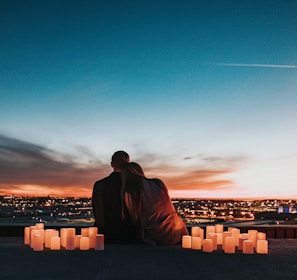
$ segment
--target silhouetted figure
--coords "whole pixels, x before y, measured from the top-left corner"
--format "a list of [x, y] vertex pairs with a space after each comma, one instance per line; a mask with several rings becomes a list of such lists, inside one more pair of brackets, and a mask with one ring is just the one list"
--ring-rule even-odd
[[118, 151], [113, 154], [111, 161], [111, 165], [114, 171], [107, 177], [95, 182], [92, 195], [92, 204], [95, 221], [95, 226], [98, 227], [98, 232], [104, 234], [106, 244], [107, 243], [130, 243], [135, 242], [136, 234], [132, 223], [127, 220], [122, 220], [122, 210], [121, 187], [122, 183], [120, 170], [130, 161], [129, 156], [125, 151]]
[[126, 165], [122, 170], [123, 178], [123, 205], [126, 206], [128, 212], [125, 216], [125, 219], [130, 219], [137, 228], [139, 229], [141, 242], [151, 245], [172, 245], [180, 243], [183, 235], [189, 234], [185, 224], [175, 209], [168, 194], [168, 191], [164, 183], [158, 179], [150, 179], [146, 178], [142, 169], [137, 163], [131, 162]]

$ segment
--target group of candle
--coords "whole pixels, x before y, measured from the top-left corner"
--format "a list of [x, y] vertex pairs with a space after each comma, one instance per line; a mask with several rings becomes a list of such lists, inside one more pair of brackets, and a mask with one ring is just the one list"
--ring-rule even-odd
[[61, 228], [60, 231], [55, 229], [44, 229], [44, 223], [38, 223], [33, 226], [27, 227], [24, 228], [24, 244], [28, 245], [35, 251], [42, 251], [46, 249], [53, 250], [61, 250], [61, 248], [68, 250], [73, 250], [77, 249], [82, 250], [88, 250], [92, 249], [97, 250], [104, 250], [104, 234], [98, 234], [98, 227], [93, 227], [81, 228], [81, 235], [76, 235], [76, 228]]
[[217, 250], [221, 248], [225, 253], [230, 254], [234, 254], [237, 250], [242, 251], [243, 254], [254, 254], [254, 252], [261, 254], [268, 254], [268, 241], [266, 238], [266, 234], [257, 230], [248, 230], [248, 233], [241, 233], [239, 228], [229, 227], [227, 231], [224, 231], [224, 228], [222, 224], [217, 224], [213, 226], [206, 226], [205, 239], [204, 236], [204, 228], [198, 227], [192, 227], [191, 231], [191, 235], [184, 235], [182, 238], [182, 248], [192, 249], [197, 250], [201, 250], [204, 252], [212, 252]]

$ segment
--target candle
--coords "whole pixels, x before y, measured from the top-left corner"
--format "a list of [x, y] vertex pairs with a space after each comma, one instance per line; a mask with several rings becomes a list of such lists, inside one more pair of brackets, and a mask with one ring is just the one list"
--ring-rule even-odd
[[30, 227], [25, 227], [24, 230], [24, 243], [25, 245], [29, 245], [30, 243]]
[[182, 238], [182, 248], [186, 248], [187, 249], [191, 248], [191, 238], [193, 238], [189, 235], [183, 235]]
[[223, 240], [222, 233], [220, 232], [215, 234], [217, 235], [217, 245], [222, 245], [222, 238]]
[[44, 223], [36, 223], [35, 225], [37, 229], [42, 230], [44, 230]]
[[89, 250], [90, 248], [90, 246], [89, 237], [82, 236], [80, 239], [80, 250]]
[[204, 238], [204, 229], [202, 228], [200, 228], [200, 237], [202, 241]]
[[202, 243], [202, 251], [205, 252], [209, 252], [207, 253], [213, 252], [213, 241], [214, 240], [210, 239], [207, 238], [203, 240]]
[[250, 236], [249, 234], [240, 234], [239, 239], [239, 243], [238, 248], [239, 250], [243, 250], [243, 241], [245, 240], [249, 240]]
[[192, 236], [191, 245], [192, 243], [191, 247], [192, 245], [192, 249], [197, 250], [201, 250], [201, 238], [196, 236]]
[[257, 236], [257, 232], [259, 231], [255, 230], [248, 230], [248, 234], [250, 234], [250, 239], [253, 243], [253, 247], [255, 248], [256, 246]]
[[231, 236], [234, 237], [235, 242], [235, 246], [238, 246], [239, 244], [239, 240], [240, 230], [236, 228], [232, 228], [231, 231]]
[[212, 239], [213, 243], [213, 249], [214, 251], [217, 250], [217, 234], [215, 233], [208, 233], [207, 238], [208, 239]]
[[32, 236], [32, 232], [33, 230], [37, 230], [36, 224], [35, 226], [30, 226], [30, 234], [29, 232], [30, 240], [30, 246], [32, 249], [31, 242]]
[[231, 231], [225, 231], [223, 232], [222, 241], [222, 249], [224, 249], [225, 241], [226, 237], [231, 237]]
[[102, 234], [96, 234], [95, 250], [104, 250], [104, 235]]
[[257, 232], [257, 240], [266, 240], [266, 233], [262, 232]]
[[61, 243], [60, 238], [59, 236], [53, 236], [52, 238], [51, 236], [50, 249], [53, 250], [60, 250]]
[[215, 227], [215, 232], [218, 233], [223, 233], [224, 229], [223, 225], [221, 224], [216, 224]]
[[96, 227], [89, 227], [89, 234], [88, 232], [89, 236], [90, 248], [95, 248], [96, 244], [96, 236], [98, 233], [98, 228]]
[[200, 237], [201, 228], [199, 227], [194, 226], [194, 227], [191, 228], [191, 233], [192, 237]]
[[31, 248], [35, 251], [43, 251], [44, 249], [44, 235], [42, 230], [32, 230], [31, 233]]
[[82, 236], [80, 235], [76, 235], [75, 238], [75, 248], [80, 248], [80, 240]]
[[57, 230], [53, 229], [46, 229], [45, 232], [45, 248], [50, 248], [51, 246], [51, 238], [54, 236], [58, 236], [59, 234], [59, 233]]
[[257, 239], [256, 252], [259, 254], [268, 254], [268, 241], [266, 240], [260, 240], [262, 239], [258, 240]]
[[60, 231], [60, 238], [61, 246], [65, 248], [66, 247], [66, 243], [67, 229], [65, 228], [61, 228]]
[[89, 228], [81, 228], [81, 233], [82, 237], [88, 237], [89, 235]]
[[206, 239], [208, 235], [208, 233], [215, 233], [215, 226], [206, 226]]
[[66, 244], [65, 249], [68, 250], [74, 250], [75, 248], [75, 228], [67, 228], [66, 233]]
[[226, 237], [225, 240], [224, 248], [224, 252], [230, 254], [234, 254], [235, 252], [235, 238], [231, 236], [230, 237]]
[[244, 240], [243, 243], [243, 254], [252, 254], [254, 253], [254, 249], [253, 242], [252, 240]]

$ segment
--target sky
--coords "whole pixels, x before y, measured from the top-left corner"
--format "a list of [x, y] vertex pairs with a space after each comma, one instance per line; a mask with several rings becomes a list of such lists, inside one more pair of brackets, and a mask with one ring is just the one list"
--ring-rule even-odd
[[209, 0], [205, 1], [175, 0], [68, 1], [62, 0], [0, 0], [0, 195], [16, 195], [91, 196], [94, 182], [112, 173], [110, 164], [111, 156], [116, 150], [124, 150], [129, 153], [131, 160], [139, 162], [148, 178], [157, 177], [164, 181], [172, 198], [214, 198], [221, 199], [280, 198], [297, 199], [297, 128], [297, 0]]

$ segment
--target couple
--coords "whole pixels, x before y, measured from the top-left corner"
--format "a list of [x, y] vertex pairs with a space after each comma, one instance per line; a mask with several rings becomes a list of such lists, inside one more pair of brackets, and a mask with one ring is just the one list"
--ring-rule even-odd
[[104, 234], [106, 243], [143, 243], [151, 245], [172, 245], [180, 243], [182, 235], [188, 234], [187, 228], [181, 218], [176, 211], [171, 201], [166, 187], [162, 181], [158, 179], [150, 179], [146, 178], [142, 169], [137, 163], [131, 162], [128, 154], [123, 151], [118, 151], [113, 154], [111, 161], [113, 171], [109, 176], [94, 183], [92, 198], [93, 213], [95, 220], [95, 226], [97, 226], [99, 232]]

